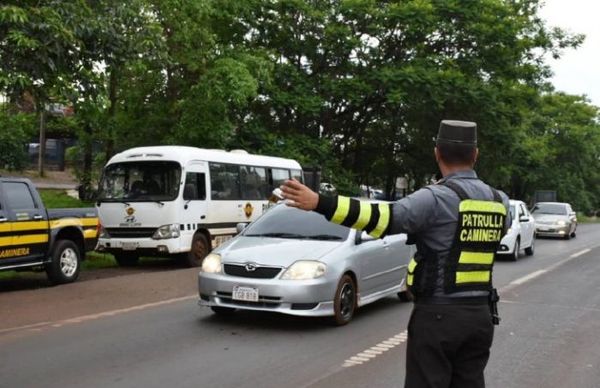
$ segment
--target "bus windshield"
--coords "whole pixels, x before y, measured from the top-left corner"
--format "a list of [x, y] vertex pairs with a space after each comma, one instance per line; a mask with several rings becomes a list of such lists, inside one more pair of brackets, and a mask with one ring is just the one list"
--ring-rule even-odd
[[100, 187], [99, 200], [106, 202], [117, 202], [170, 201], [174, 200], [177, 196], [179, 191], [181, 172], [181, 167], [177, 162], [167, 161], [151, 161], [147, 162], [125, 162], [112, 164], [106, 167]]

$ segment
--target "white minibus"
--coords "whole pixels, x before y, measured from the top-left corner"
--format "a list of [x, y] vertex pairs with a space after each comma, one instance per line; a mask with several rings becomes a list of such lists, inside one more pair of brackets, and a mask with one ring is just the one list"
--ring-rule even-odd
[[104, 169], [96, 204], [101, 226], [97, 250], [112, 253], [120, 265], [134, 265], [141, 256], [155, 256], [178, 255], [190, 266], [199, 266], [204, 258], [211, 250], [235, 234], [237, 224], [250, 222], [258, 218], [269, 205], [268, 200], [273, 189], [290, 177], [303, 181], [303, 173], [299, 163], [290, 159], [249, 154], [241, 150], [226, 151], [177, 146], [155, 146], [129, 149], [112, 157]]

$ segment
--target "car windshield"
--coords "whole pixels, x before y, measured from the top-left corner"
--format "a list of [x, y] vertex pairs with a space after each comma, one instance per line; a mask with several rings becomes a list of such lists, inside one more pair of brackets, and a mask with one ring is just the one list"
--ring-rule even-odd
[[314, 212], [309, 212], [285, 206], [287, 205], [280, 204], [269, 210], [260, 218], [256, 221], [250, 224], [244, 231], [244, 236], [251, 237], [269, 237], [299, 239], [330, 240], [329, 241], [343, 240], [347, 239], [350, 229], [346, 227], [334, 224], [329, 222], [321, 215]]
[[509, 208], [510, 215], [512, 220], [514, 220], [516, 217], [516, 212], [515, 205], [513, 204], [511, 204]]
[[99, 200], [107, 202], [117, 202], [122, 201], [127, 202], [158, 201], [156, 202], [174, 200], [178, 194], [180, 184], [181, 168], [179, 164], [175, 162], [152, 161], [150, 162], [128, 162], [111, 164], [105, 168], [103, 177], [100, 187]]
[[560, 204], [547, 204], [541, 203], [535, 205], [532, 210], [532, 214], [542, 214], [563, 215], [567, 215], [566, 205]]

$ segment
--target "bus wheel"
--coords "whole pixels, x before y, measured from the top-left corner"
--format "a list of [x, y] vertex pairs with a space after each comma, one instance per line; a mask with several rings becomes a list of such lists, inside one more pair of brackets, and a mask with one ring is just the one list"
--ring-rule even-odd
[[203, 233], [196, 233], [193, 238], [190, 251], [183, 257], [185, 265], [191, 267], [197, 267], [201, 266], [204, 259], [208, 254], [210, 249], [209, 244], [207, 239]]

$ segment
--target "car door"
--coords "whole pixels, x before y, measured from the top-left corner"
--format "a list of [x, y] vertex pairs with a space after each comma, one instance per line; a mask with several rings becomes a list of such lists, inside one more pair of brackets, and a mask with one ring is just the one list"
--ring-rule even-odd
[[7, 209], [8, 219], [12, 226], [12, 236], [11, 247], [12, 259], [16, 262], [44, 261], [49, 245], [49, 226], [46, 211], [33, 193], [27, 183], [18, 181], [4, 181], [2, 187], [4, 202]]
[[7, 265], [7, 262], [15, 257], [12, 253], [12, 224], [9, 219], [8, 214], [5, 203], [2, 188], [2, 182], [0, 182], [0, 266]]
[[530, 247], [532, 244], [534, 236], [534, 231], [535, 227], [534, 220], [524, 204], [520, 202], [519, 206], [521, 215], [520, 214], [519, 223], [520, 223], [522, 232], [521, 233], [521, 247]]
[[401, 236], [389, 236], [383, 239], [375, 239], [364, 232], [357, 236], [356, 243], [356, 252], [360, 265], [359, 291], [361, 289], [361, 297], [380, 291], [386, 290], [394, 285], [398, 285], [401, 283], [404, 269], [406, 264], [403, 264], [403, 260], [399, 259], [402, 255], [400, 247], [406, 240], [405, 235], [403, 242]]

